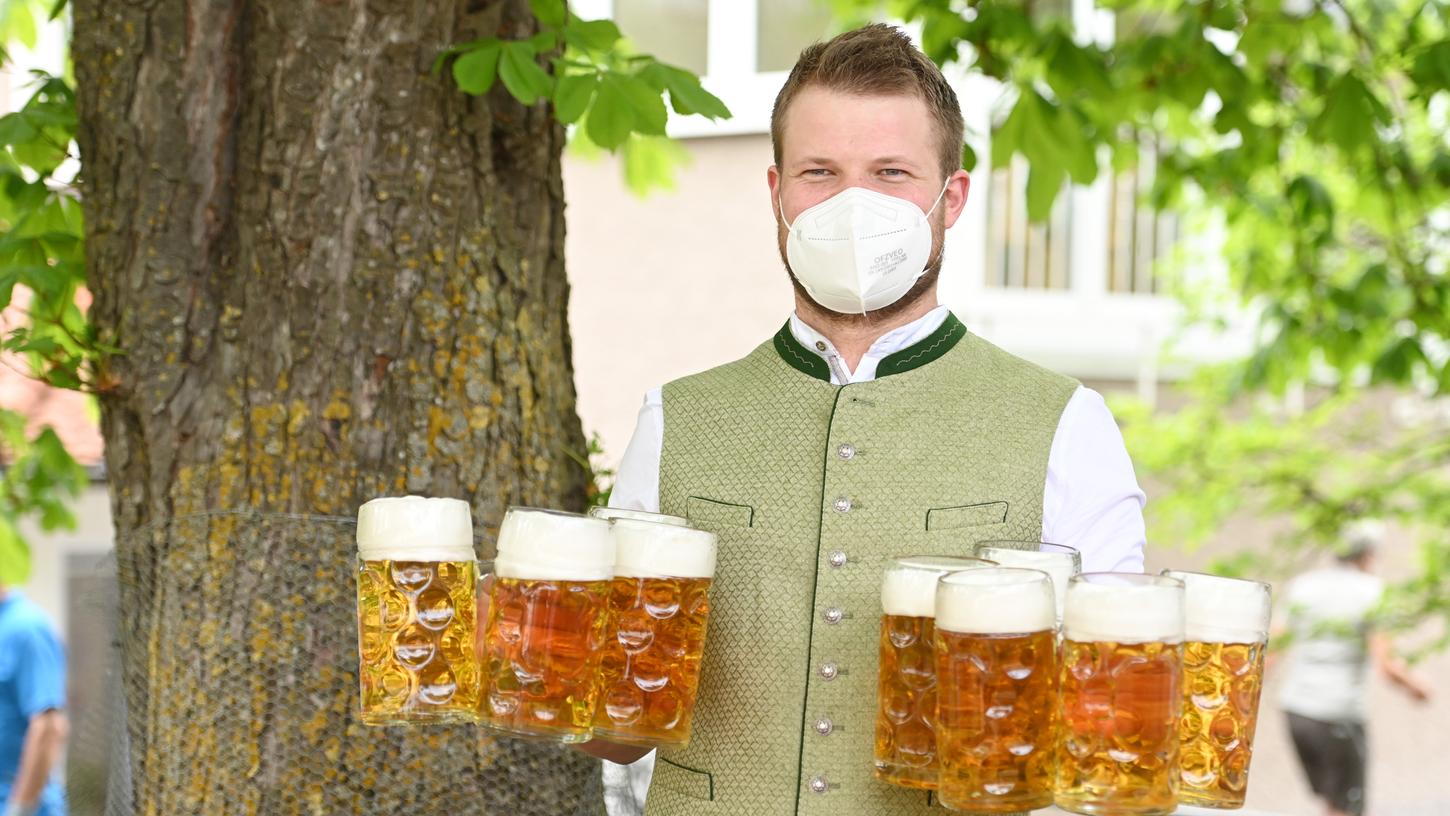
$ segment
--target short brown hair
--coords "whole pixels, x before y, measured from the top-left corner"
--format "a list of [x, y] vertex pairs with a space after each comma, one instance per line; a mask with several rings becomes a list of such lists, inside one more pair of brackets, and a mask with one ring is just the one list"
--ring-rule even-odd
[[813, 44], [803, 51], [776, 99], [771, 117], [771, 133], [776, 165], [781, 163], [785, 112], [797, 94], [806, 87], [817, 86], [853, 94], [868, 95], [911, 94], [923, 99], [934, 118], [942, 170], [946, 177], [960, 169], [964, 134], [964, 123], [957, 97], [938, 67], [898, 28], [878, 23], [841, 34], [826, 42]]

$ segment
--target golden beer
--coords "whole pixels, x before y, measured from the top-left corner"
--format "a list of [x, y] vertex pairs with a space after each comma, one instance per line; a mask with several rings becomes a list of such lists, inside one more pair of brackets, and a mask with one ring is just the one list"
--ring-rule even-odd
[[1167, 571], [1163, 574], [1185, 582], [1187, 640], [1184, 651], [1183, 708], [1180, 726], [1181, 803], [1209, 808], [1234, 809], [1244, 806], [1263, 675], [1271, 606], [1269, 585], [1262, 583], [1187, 572]]
[[590, 738], [600, 689], [598, 670], [607, 624], [610, 583], [615, 553], [607, 522], [576, 514], [510, 507], [500, 531], [494, 581], [483, 636], [483, 721], [488, 727], [508, 733], [567, 742], [584, 742]]
[[1173, 579], [1131, 574], [1097, 573], [1077, 576], [1070, 582], [1065, 613], [1060, 676], [1061, 725], [1058, 742], [1055, 805], [1074, 813], [1149, 816], [1172, 813], [1176, 809], [1179, 785], [1178, 722], [1181, 710], [1181, 678], [1184, 624], [1183, 583]]
[[1041, 571], [1024, 569], [977, 569], [942, 577], [937, 590], [935, 648], [938, 698], [936, 728], [940, 768], [938, 799], [949, 809], [985, 813], [1007, 813], [1041, 808], [1052, 804], [1058, 672], [1054, 601], [1050, 577]]
[[611, 525], [617, 548], [616, 575], [611, 585], [609, 622], [600, 669], [602, 698], [594, 722], [596, 736], [619, 743], [680, 746], [688, 744], [709, 613], [708, 591], [715, 569], [716, 535], [680, 526], [620, 517]]
[[372, 500], [360, 509], [358, 535], [360, 558], [357, 582], [361, 719], [371, 725], [476, 721], [480, 694], [480, 675], [474, 650], [477, 568], [473, 559], [471, 521], [468, 504], [457, 500], [410, 497]]
[[876, 776], [883, 781], [912, 788], [936, 789], [939, 768], [934, 724], [937, 701], [933, 622], [937, 579], [952, 571], [992, 566], [991, 562], [969, 557], [918, 556], [896, 559], [888, 568], [883, 579], [882, 598], [883, 612], [879, 641], [878, 702], [874, 758]]

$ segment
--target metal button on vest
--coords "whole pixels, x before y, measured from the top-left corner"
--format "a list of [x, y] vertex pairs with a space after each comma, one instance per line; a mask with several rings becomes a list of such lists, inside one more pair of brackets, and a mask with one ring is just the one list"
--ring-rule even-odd
[[836, 664], [828, 662], [822, 665], [819, 669], [819, 674], [823, 680], [828, 681], [835, 679], [840, 671]]
[[833, 722], [828, 717], [822, 717], [815, 722], [814, 727], [817, 733], [822, 736], [828, 736], [833, 730]]
[[847, 563], [848, 557], [844, 551], [837, 550], [831, 552], [827, 558], [831, 566], [838, 568], [843, 566]]
[[850, 511], [852, 507], [852, 501], [848, 498], [844, 497], [840, 497], [833, 502], [833, 506], [836, 511], [842, 513], [846, 513]]
[[841, 608], [832, 607], [825, 610], [823, 614], [824, 620], [829, 624], [837, 624], [843, 619], [844, 613]]
[[856, 454], [856, 450], [852, 444], [848, 443], [844, 443], [840, 445], [839, 444], [837, 452], [840, 459], [845, 460], [851, 460]]
[[823, 794], [827, 792], [829, 785], [827, 779], [823, 776], [814, 776], [809, 782], [809, 786], [812, 791], [819, 794]]
[[823, 341], [817, 341], [815, 345], [818, 351], [825, 352], [828, 348], [826, 343]]

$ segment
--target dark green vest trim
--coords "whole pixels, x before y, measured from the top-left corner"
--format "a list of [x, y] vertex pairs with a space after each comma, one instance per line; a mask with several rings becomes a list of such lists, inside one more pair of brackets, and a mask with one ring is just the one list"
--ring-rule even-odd
[[921, 341], [907, 348], [887, 356], [878, 365], [876, 376], [880, 378], [909, 371], [925, 365], [943, 356], [968, 334], [966, 327], [954, 314], [948, 314], [939, 328]]
[[802, 345], [794, 336], [790, 329], [789, 319], [773, 338], [775, 350], [786, 363], [809, 376], [830, 383], [831, 376], [828, 364], [819, 355]]
[[[877, 369], [876, 377], [880, 378], [913, 370], [934, 361], [947, 353], [968, 333], [964, 324], [952, 314], [948, 314], [942, 325], [921, 341], [883, 358]], [[831, 378], [830, 368], [821, 356], [799, 342], [791, 331], [789, 319], [773, 338], [774, 349], [786, 363], [809, 376], [829, 383]]]

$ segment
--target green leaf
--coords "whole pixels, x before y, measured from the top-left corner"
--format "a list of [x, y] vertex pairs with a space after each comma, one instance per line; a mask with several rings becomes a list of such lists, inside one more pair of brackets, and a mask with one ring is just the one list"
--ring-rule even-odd
[[1352, 73], [1347, 73], [1335, 80], [1327, 91], [1325, 103], [1319, 115], [1310, 123], [1310, 132], [1317, 140], [1334, 144], [1350, 155], [1371, 144], [1376, 137], [1375, 125], [1385, 120], [1386, 110], [1361, 79]]
[[612, 49], [615, 43], [622, 39], [622, 35], [618, 27], [613, 21], [605, 19], [597, 20], [583, 20], [572, 16], [570, 21], [564, 30], [564, 37], [569, 44], [583, 51], [606, 52]]
[[494, 83], [503, 45], [497, 40], [492, 40], [464, 53], [453, 62], [452, 72], [455, 80], [461, 90], [472, 95], [478, 95], [487, 92]]
[[976, 152], [973, 147], [969, 144], [964, 143], [962, 149], [962, 168], [970, 172], [975, 169], [978, 159]]
[[69, 0], [55, 0], [48, 14], [48, 20], [54, 20], [58, 18], [68, 4]]
[[23, 585], [29, 576], [31, 565], [30, 549], [27, 543], [22, 537], [9, 515], [0, 515], [0, 584], [11, 586]]
[[675, 189], [677, 170], [689, 164], [690, 155], [677, 141], [664, 137], [634, 134], [623, 144], [621, 151], [622, 166], [626, 185], [635, 195], [643, 197], [656, 190], [668, 191]]
[[616, 104], [617, 100], [629, 108], [635, 131], [649, 135], [664, 135], [668, 116], [663, 100], [658, 91], [645, 82], [633, 76], [611, 71], [603, 77], [596, 107], [604, 103], [605, 97], [603, 92], [606, 87], [611, 89], [610, 104]]
[[1443, 90], [1450, 90], [1450, 40], [1441, 40], [1426, 47], [1417, 55], [1410, 73], [1415, 82], [1421, 86], [1419, 94], [1426, 99], [1436, 91]]
[[1029, 220], [1033, 222], [1043, 222], [1050, 216], [1053, 203], [1064, 182], [1065, 174], [1061, 167], [1042, 162], [1036, 162], [1030, 166], [1026, 188]]
[[636, 122], [632, 107], [618, 83], [616, 74], [611, 73], [604, 76], [599, 85], [594, 102], [590, 109], [585, 127], [589, 139], [601, 148], [614, 150], [621, 146], [635, 128]]
[[536, 53], [528, 42], [505, 42], [498, 68], [499, 77], [512, 95], [524, 105], [532, 105], [542, 98], [548, 97], [552, 89], [553, 79], [536, 61]]
[[553, 99], [556, 117], [562, 124], [571, 124], [577, 121], [587, 109], [595, 94], [599, 81], [598, 74], [583, 74], [560, 77], [557, 83]]
[[657, 64], [663, 71], [664, 81], [670, 95], [671, 105], [677, 113], [684, 115], [698, 114], [713, 120], [730, 118], [732, 114], [726, 105], [720, 99], [704, 89], [698, 77], [688, 71], [662, 64]]
[[28, 49], [34, 50], [38, 40], [38, 30], [30, 2], [26, 0], [7, 0], [0, 11], [0, 42], [10, 43], [18, 41]]
[[542, 24], [554, 28], [561, 28], [566, 24], [567, 10], [565, 0], [529, 0], [529, 7], [533, 14]]

